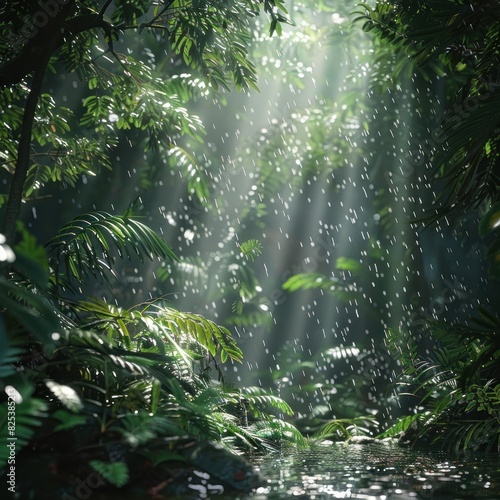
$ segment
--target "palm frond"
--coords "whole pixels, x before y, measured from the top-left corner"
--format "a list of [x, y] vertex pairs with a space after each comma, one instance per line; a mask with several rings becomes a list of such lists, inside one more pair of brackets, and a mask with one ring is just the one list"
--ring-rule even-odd
[[259, 433], [259, 429], [255, 425], [243, 427], [240, 423], [226, 421], [224, 425], [225, 433], [222, 439], [222, 443], [227, 446], [232, 446], [246, 450], [257, 450], [268, 451], [275, 450], [282, 443], [275, 440], [270, 439], [262, 433]]
[[500, 400], [500, 381], [499, 376], [500, 342], [498, 336], [498, 326], [500, 322], [497, 316], [489, 311], [481, 308], [478, 315], [469, 325], [451, 324], [430, 318], [425, 319], [421, 324], [420, 338], [432, 338], [436, 345], [432, 351], [418, 352], [415, 339], [411, 345], [411, 354], [407, 354], [405, 347], [408, 335], [403, 332], [391, 331], [391, 343], [403, 369], [405, 384], [411, 387], [413, 395], [419, 398], [418, 404], [425, 410], [401, 419], [380, 437], [392, 436], [404, 432], [404, 439], [413, 444], [423, 441], [457, 452], [464, 452], [476, 449], [492, 449], [498, 446], [500, 431], [498, 424], [498, 408]]
[[467, 119], [462, 118], [463, 109], [451, 110], [445, 118], [436, 133], [440, 137], [439, 146], [432, 158], [434, 173], [447, 182], [446, 187], [441, 196], [435, 209], [436, 213], [434, 217], [458, 210], [462, 211], [476, 208], [488, 200], [497, 200], [500, 177], [498, 144], [491, 139], [498, 125], [498, 115], [497, 111], [500, 105], [500, 92], [491, 92], [485, 95], [477, 97], [475, 102], [477, 106], [472, 107], [467, 113]]
[[248, 261], [249, 260], [254, 261], [256, 257], [261, 254], [263, 249], [262, 245], [258, 240], [254, 239], [249, 240], [244, 242], [240, 245], [240, 249], [242, 253]]
[[440, 2], [377, 2], [375, 6], [362, 5], [357, 20], [364, 22], [364, 29], [375, 34], [383, 50], [374, 67], [379, 69], [385, 64], [380, 73], [384, 75], [390, 74], [394, 82], [400, 81], [399, 65], [409, 65], [409, 76], [419, 73], [430, 81], [434, 75], [448, 77], [448, 89], [452, 97], [448, 110], [421, 150], [420, 156], [431, 166], [430, 178], [435, 186], [438, 178], [441, 182], [439, 199], [422, 219], [428, 225], [445, 216], [464, 212], [499, 200], [500, 160], [500, 145], [497, 132], [498, 122], [497, 111], [500, 104], [497, 70], [500, 60], [496, 45], [500, 32], [496, 5], [486, 3], [477, 9], [466, 3], [458, 3], [451, 0], [445, 0]]
[[[101, 400], [113, 386], [118, 395], [122, 390], [126, 392], [131, 390], [126, 388], [130, 383], [141, 381], [145, 382], [140, 391], [140, 398], [146, 408], [151, 404], [151, 390], [155, 380], [161, 385], [161, 391], [165, 397], [172, 394], [176, 396], [195, 393], [198, 387], [203, 385], [189, 365], [185, 364], [179, 356], [155, 353], [133, 351], [119, 346], [113, 341], [103, 338], [100, 334], [90, 331], [75, 330], [62, 333], [60, 342], [61, 346], [55, 351], [59, 355], [46, 366], [38, 368], [49, 375], [59, 366], [64, 366], [69, 362], [78, 364], [79, 370], [72, 375], [72, 386], [81, 388], [83, 402], [90, 398]], [[114, 373], [113, 378], [109, 377], [108, 373]], [[118, 401], [114, 401], [115, 407], [119, 406]], [[105, 404], [111, 404], [110, 400]]]
[[90, 276], [103, 280], [111, 270], [116, 258], [115, 253], [121, 257], [126, 256], [130, 258], [134, 254], [142, 259], [146, 257], [152, 260], [155, 257], [177, 261], [178, 259], [171, 249], [153, 230], [136, 219], [126, 216], [118, 216], [103, 212], [97, 211], [81, 215], [61, 228], [54, 238], [47, 243], [51, 264], [56, 272], [56, 280], [65, 281], [59, 272], [63, 267], [67, 283], [74, 279], [79, 283]]
[[[205, 368], [207, 353], [214, 358], [218, 355], [223, 363], [229, 358], [234, 361], [241, 361], [242, 353], [231, 334], [226, 328], [222, 327], [198, 314], [181, 312], [165, 305], [161, 300], [139, 305], [128, 310], [98, 300], [79, 302], [73, 306], [77, 313], [85, 312], [89, 317], [85, 318], [88, 328], [97, 329], [122, 350], [117, 358], [112, 357], [113, 362], [121, 364], [123, 369], [127, 363], [134, 362], [138, 350], [145, 354], [154, 355], [159, 359], [164, 356], [163, 361], [168, 363], [177, 372], [182, 372], [189, 378], [194, 377], [194, 367], [198, 366], [201, 373]], [[132, 365], [128, 365], [129, 370], [133, 369]], [[200, 361], [199, 367], [196, 360]], [[144, 358], [140, 362], [144, 364]]]
[[423, 419], [425, 415], [421, 413], [417, 413], [412, 415], [406, 416], [399, 419], [391, 426], [383, 432], [378, 435], [377, 434], [377, 438], [382, 439], [390, 437], [398, 437], [412, 426], [413, 422], [419, 421]]

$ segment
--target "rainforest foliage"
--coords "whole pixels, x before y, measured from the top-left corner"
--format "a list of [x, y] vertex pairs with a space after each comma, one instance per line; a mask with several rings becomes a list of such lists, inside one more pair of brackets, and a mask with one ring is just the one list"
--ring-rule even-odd
[[[133, 198], [121, 214], [94, 209], [78, 215], [64, 201], [64, 190], [114, 167], [113, 152], [126, 130], [129, 143], [189, 171], [190, 155], [177, 144], [181, 136], [200, 141], [204, 133], [202, 122], [183, 107], [189, 99], [233, 86], [240, 90], [256, 86], [256, 70], [247, 53], [258, 15], [268, 18], [267, 37], [280, 30], [280, 22], [287, 22], [285, 7], [278, 1], [195, 2], [173, 1], [155, 2], [74, 0], [46, 2], [5, 2], [0, 9], [0, 98], [2, 111], [1, 146], [3, 191], [2, 202], [0, 357], [3, 400], [0, 418], [0, 437], [4, 443], [13, 431], [9, 412], [14, 401], [18, 486], [21, 495], [53, 498], [56, 492], [70, 495], [74, 477], [83, 481], [94, 472], [111, 488], [127, 485], [155, 496], [169, 491], [183, 494], [191, 470], [206, 471], [227, 488], [250, 491], [259, 481], [252, 468], [233, 453], [237, 449], [265, 449], [282, 440], [304, 445], [304, 437], [278, 415], [292, 414], [289, 404], [263, 389], [250, 387], [237, 389], [224, 383], [220, 366], [225, 363], [241, 363], [244, 357], [230, 330], [198, 314], [180, 311], [163, 295], [130, 307], [92, 295], [97, 283], [115, 283], [117, 259], [179, 262], [179, 257], [141, 218]], [[55, 183], [59, 190], [62, 216], [39, 221], [43, 231], [29, 231], [23, 223], [23, 207], [36, 207]], [[85, 87], [79, 99], [67, 99], [64, 92], [53, 92], [52, 86], [64, 86], [64, 80]], [[260, 246], [250, 241], [240, 249], [246, 258], [257, 255]], [[5, 445], [1, 453], [2, 465], [11, 458]], [[34, 459], [39, 474], [28, 473]], [[150, 463], [150, 473], [143, 475], [142, 465]]]
[[[272, 448], [278, 443], [307, 444], [303, 434], [320, 439], [346, 439], [358, 434], [397, 436], [412, 444], [437, 444], [459, 451], [499, 448], [499, 320], [491, 303], [482, 303], [469, 321], [451, 323], [422, 301], [430, 289], [422, 276], [416, 235], [401, 238], [401, 220], [411, 218], [416, 225], [439, 225], [443, 219], [469, 217], [494, 281], [500, 276], [498, 93], [498, 7], [492, 2], [377, 2], [352, 8], [334, 1], [314, 2], [322, 22], [302, 22], [312, 15], [308, 3], [295, 2], [291, 13], [279, 0], [196, 1], [34, 0], [5, 2], [0, 9], [0, 156], [2, 169], [0, 267], [0, 374], [1, 378], [0, 441], [7, 442], [9, 401], [15, 401], [18, 468], [26, 495], [71, 494], [75, 478], [85, 479], [96, 472], [107, 484], [108, 492], [127, 485], [138, 494], [184, 494], [194, 472], [205, 471], [227, 488], [250, 492], [259, 482], [254, 470], [233, 452]], [[187, 105], [211, 98], [223, 105], [231, 88], [244, 92], [257, 89], [258, 71], [292, 89], [304, 86], [305, 60], [321, 42], [342, 48], [351, 68], [344, 76], [352, 91], [335, 99], [325, 97], [319, 107], [298, 107], [287, 121], [272, 123], [244, 146], [240, 160], [253, 174], [251, 191], [236, 215], [224, 212], [227, 200], [215, 188], [222, 178], [204, 121]], [[252, 266], [266, 250], [258, 231], [270, 226], [268, 210], [276, 194], [307, 193], [307, 185], [320, 179], [332, 196], [350, 184], [349, 167], [356, 157], [366, 163], [366, 198], [379, 217], [367, 219], [372, 236], [359, 242], [360, 252], [321, 259], [322, 269], [296, 269], [283, 280], [283, 289], [266, 294]], [[370, 324], [372, 339], [339, 346], [330, 341], [319, 355], [304, 360], [291, 345], [282, 345], [272, 380], [286, 401], [269, 389], [233, 386], [225, 381], [224, 366], [245, 360], [234, 334], [236, 328], [271, 328], [270, 308], [303, 291], [362, 309], [356, 328]], [[206, 213], [246, 225], [244, 240], [233, 233], [214, 236], [216, 250], [207, 255], [181, 255], [147, 223], [147, 194], [164, 191], [181, 194], [191, 227], [200, 227]], [[362, 367], [358, 372], [300, 386], [327, 399], [309, 413], [291, 423], [290, 376], [341, 365]], [[228, 304], [223, 324], [197, 312], [177, 310], [171, 296], [162, 292], [173, 282], [189, 298], [188, 287], [210, 303]], [[157, 284], [141, 302], [119, 286], [123, 261], [136, 266], [148, 260]], [[398, 402], [387, 388], [389, 377], [376, 365], [382, 361], [388, 368], [402, 367], [403, 400], [411, 399], [411, 410], [389, 428], [384, 419]], [[395, 136], [404, 132], [395, 99], [404, 102], [415, 133], [410, 152], [401, 149]], [[410, 262], [413, 270], [395, 277], [378, 272], [392, 253]], [[408, 290], [408, 306], [377, 304], [393, 283]], [[90, 183], [95, 193], [91, 201], [78, 196], [79, 185]], [[103, 209], [110, 192], [120, 197], [120, 210]], [[409, 201], [404, 214], [392, 209], [402, 190]], [[420, 88], [441, 94], [439, 106], [423, 97]], [[407, 313], [401, 325], [391, 324], [397, 306]], [[132, 150], [141, 152], [140, 167], [128, 157]], [[133, 186], [128, 178], [137, 168], [139, 182]], [[5, 464], [10, 452], [3, 446], [0, 457]], [[365, 39], [371, 39], [374, 49], [364, 50]], [[280, 48], [270, 51], [270, 35]], [[297, 25], [283, 31], [291, 18]], [[374, 396], [373, 383], [383, 388]]]
[[[496, 2], [471, 3], [454, 1], [436, 2], [431, 0], [419, 2], [403, 1], [359, 4], [351, 19], [371, 37], [375, 48], [367, 54], [355, 49], [356, 40], [349, 46], [357, 56], [351, 63], [351, 78], [359, 78], [365, 68], [368, 99], [358, 98], [363, 89], [344, 95], [342, 124], [357, 123], [339, 136], [334, 134], [320, 143], [369, 159], [370, 188], [378, 193], [372, 202], [384, 232], [379, 234], [367, 218], [364, 226], [381, 238], [367, 241], [357, 259], [352, 252], [336, 259], [330, 273], [298, 272], [283, 283], [284, 290], [295, 293], [317, 290], [318, 301], [325, 294], [347, 303], [362, 304], [363, 314], [370, 315], [370, 336], [383, 342], [385, 347], [371, 347], [359, 340], [354, 347], [339, 347], [323, 352], [315, 368], [343, 358], [361, 368], [356, 374], [336, 379], [331, 385], [321, 382], [321, 394], [328, 394], [329, 406], [317, 406], [305, 424], [321, 438], [344, 439], [353, 435], [374, 433], [381, 437], [398, 437], [403, 444], [435, 446], [459, 453], [500, 449], [499, 401], [500, 367], [498, 300], [494, 284], [500, 277], [499, 121], [498, 22], [500, 11]], [[467, 298], [466, 287], [458, 280], [443, 283], [437, 295], [432, 284], [423, 278], [426, 249], [420, 257], [419, 236], [401, 237], [401, 219], [418, 228], [422, 239], [434, 228], [441, 232], [451, 225], [462, 235], [462, 245], [480, 250], [476, 257], [489, 265], [489, 275], [476, 299]], [[393, 369], [400, 373], [392, 389], [408, 412], [388, 426], [392, 419], [386, 418], [379, 433], [381, 416], [394, 403], [389, 391], [372, 398], [371, 367], [386, 361], [384, 350], [396, 364]], [[406, 315], [398, 326], [391, 319], [391, 311], [374, 309], [378, 288], [390, 290], [390, 278], [399, 282], [399, 290], [412, 289], [406, 296]], [[322, 121], [339, 112], [335, 105], [323, 115], [319, 110], [313, 120], [309, 109], [290, 128], [305, 127], [313, 138], [333, 130]], [[339, 186], [345, 182], [338, 170], [346, 159], [330, 153], [326, 170], [315, 169], [314, 155], [308, 157], [314, 175], [326, 176], [333, 170]], [[377, 270], [396, 253], [407, 274], [400, 280], [394, 275], [385, 280]], [[460, 319], [447, 318], [453, 303], [470, 302]], [[349, 35], [340, 27], [330, 30], [330, 38], [341, 46]], [[362, 402], [378, 419], [370, 418], [356, 402]], [[297, 362], [297, 371], [312, 369], [308, 362]], [[396, 209], [402, 197], [406, 203], [404, 213]], [[283, 350], [283, 358], [295, 361], [287, 350]], [[398, 126], [411, 123], [409, 134]], [[373, 325], [382, 321], [383, 334]], [[337, 397], [339, 387], [347, 399]], [[290, 376], [282, 372], [277, 378]]]
[[[432, 184], [435, 194], [423, 217], [426, 226], [448, 217], [457, 221], [473, 214], [476, 220], [476, 240], [485, 248], [483, 255], [490, 265], [490, 280], [498, 280], [500, 276], [500, 190], [499, 88], [499, 55], [497, 47], [500, 36], [498, 21], [500, 10], [495, 2], [430, 1], [415, 1], [378, 2], [374, 8], [362, 4], [357, 21], [393, 53], [379, 58], [380, 66], [388, 65], [394, 84], [400, 84], [408, 76], [419, 75], [427, 80], [442, 81], [447, 102], [446, 109], [432, 129], [420, 137], [421, 143], [408, 156], [409, 168], [421, 171], [421, 182]], [[403, 431], [402, 439], [411, 444], [433, 444], [459, 452], [500, 449], [499, 403], [500, 389], [500, 319], [498, 315], [498, 302], [492, 294], [492, 303], [484, 302], [463, 322], [449, 322], [428, 311], [399, 328], [388, 329], [387, 347], [400, 362], [403, 369], [401, 383], [404, 388], [401, 392], [415, 398], [415, 413], [403, 418], [382, 436], [395, 435]]]

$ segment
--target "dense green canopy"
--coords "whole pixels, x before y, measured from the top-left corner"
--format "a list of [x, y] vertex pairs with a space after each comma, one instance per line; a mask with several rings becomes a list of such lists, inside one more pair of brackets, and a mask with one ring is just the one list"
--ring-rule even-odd
[[[54, 491], [72, 493], [69, 478], [97, 473], [116, 489], [126, 484], [139, 494], [185, 494], [188, 476], [172, 474], [172, 464], [186, 472], [206, 471], [227, 487], [248, 493], [259, 483], [254, 470], [233, 452], [272, 449], [279, 441], [303, 447], [307, 439], [346, 439], [358, 433], [398, 437], [412, 444], [431, 444], [459, 451], [498, 448], [499, 360], [499, 320], [490, 282], [473, 302], [454, 281], [439, 295], [426, 275], [417, 227], [453, 221], [490, 263], [490, 280], [500, 277], [499, 120], [499, 8], [495, 2], [419, 1], [375, 2], [354, 6], [331, 1], [282, 3], [278, 0], [31, 0], [5, 2], [0, 8], [0, 233], [0, 388], [8, 397], [0, 405], [0, 442], [8, 438], [8, 409], [16, 402], [16, 432], [21, 495], [54, 498]], [[278, 285], [261, 282], [253, 264], [267, 251], [260, 235], [272, 235], [274, 200], [320, 196], [334, 200], [348, 187], [363, 193], [359, 214], [344, 216], [363, 225], [353, 244], [332, 249], [325, 236], [315, 240], [313, 269], [290, 259]], [[257, 91], [259, 75], [287, 89], [296, 108], [281, 121], [276, 120], [244, 142], [237, 160], [251, 171], [251, 188], [230, 220], [227, 198], [215, 189], [221, 178], [217, 155], [200, 111], [211, 100], [220, 107], [229, 100], [227, 90]], [[314, 294], [314, 303], [347, 311], [338, 321], [352, 339], [326, 338], [322, 350], [309, 359], [275, 335], [265, 344], [276, 350], [279, 363], [267, 375], [288, 401], [261, 387], [235, 387], [226, 381], [227, 366], [246, 360], [232, 327], [270, 329], [277, 316], [286, 330], [294, 298], [302, 293]], [[207, 255], [179, 253], [152, 228], [141, 194], [157, 192], [185, 206], [190, 227], [203, 229], [207, 219], [227, 217], [230, 235], [210, 235], [216, 249]], [[331, 44], [348, 62], [345, 76], [326, 71], [315, 103], [294, 98], [304, 84], [304, 63], [321, 44]], [[118, 277], [122, 262], [150, 262], [156, 286], [148, 294], [126, 295]], [[198, 310], [179, 311], [172, 300], [170, 283], [181, 289], [188, 304], [195, 294], [209, 304], [222, 303], [227, 315], [205, 317]], [[451, 301], [468, 303], [464, 310], [476, 315], [453, 322], [440, 314]], [[409, 410], [398, 419], [389, 411], [398, 405], [390, 382], [406, 387], [400, 399]], [[322, 374], [307, 380], [321, 362], [339, 371], [329, 380]], [[129, 180], [133, 151], [141, 159], [136, 178]], [[293, 420], [292, 399], [311, 411]], [[121, 208], [102, 209], [112, 191]], [[334, 81], [347, 92], [331, 95], [326, 89]], [[79, 190], [93, 179], [91, 201]], [[0, 471], [9, 458], [8, 448], [0, 449]], [[23, 482], [35, 462], [40, 475]], [[295, 226], [308, 225], [295, 207]], [[305, 397], [307, 390], [315, 395], [316, 408]], [[152, 473], [143, 478], [133, 472], [147, 468]], [[290, 374], [302, 381], [298, 392]]]

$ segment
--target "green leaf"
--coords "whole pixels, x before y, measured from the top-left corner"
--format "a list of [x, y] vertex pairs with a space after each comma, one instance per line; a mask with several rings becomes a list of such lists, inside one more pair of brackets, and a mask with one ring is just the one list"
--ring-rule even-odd
[[16, 321], [22, 325], [39, 340], [45, 344], [53, 344], [52, 334], [60, 329], [60, 324], [59, 319], [53, 306], [47, 299], [40, 295], [36, 295], [24, 287], [9, 280], [4, 277], [0, 276], [0, 302], [6, 310], [10, 316], [14, 317]]
[[361, 264], [356, 260], [350, 258], [344, 257], [339, 257], [336, 261], [336, 267], [339, 269], [354, 272], [352, 273], [357, 273], [361, 271]]
[[76, 414], [70, 411], [65, 410], [61, 409], [54, 412], [51, 417], [61, 422], [54, 428], [54, 432], [71, 429], [72, 428], [85, 425], [87, 422], [87, 417], [83, 415]]
[[272, 417], [267, 420], [258, 421], [254, 426], [256, 429], [255, 433], [261, 438], [280, 442], [283, 441], [289, 442], [301, 448], [307, 448], [308, 444], [308, 441], [294, 425], [290, 423], [275, 417]]
[[14, 250], [16, 257], [16, 262], [15, 267], [26, 276], [32, 279], [33, 282], [42, 288], [47, 286], [49, 274], [49, 266], [46, 252], [43, 246], [38, 243], [36, 237], [29, 232], [21, 222], [17, 223], [17, 231], [21, 236], [21, 240], [15, 245]]
[[242, 396], [247, 404], [254, 410], [259, 410], [260, 414], [260, 406], [266, 407], [267, 406], [273, 407], [278, 409], [285, 414], [290, 416], [293, 415], [293, 411], [287, 402], [282, 399], [259, 387], [246, 387], [236, 394]]
[[243, 355], [241, 350], [227, 328], [220, 326], [198, 314], [192, 313], [181, 312], [171, 308], [157, 308], [158, 315], [168, 328], [178, 337], [182, 337], [182, 335], [188, 335], [194, 339], [214, 356], [219, 352], [223, 353], [234, 361], [242, 362]]
[[262, 254], [263, 247], [259, 241], [255, 239], [250, 239], [240, 245], [240, 249], [245, 258], [252, 261], [258, 256]]
[[424, 414], [416, 414], [399, 418], [396, 423], [377, 436], [377, 438], [382, 438], [399, 436], [403, 432], [407, 430], [413, 422], [421, 419]]
[[71, 387], [67, 385], [63, 385], [56, 382], [52, 380], [46, 380], [46, 384], [49, 389], [66, 408], [71, 411], [77, 412], [83, 409], [83, 404], [79, 396], [75, 390]]
[[158, 380], [154, 380], [152, 383], [151, 388], [151, 412], [154, 416], [157, 413], [161, 397], [161, 384]]
[[[16, 371], [16, 366], [13, 364], [19, 361], [20, 356], [23, 352], [23, 350], [18, 348], [10, 347], [6, 345], [6, 340], [3, 333], [0, 333], [0, 378], [5, 378], [15, 373]], [[2, 325], [0, 328], [3, 328], [3, 318], [0, 318]]]
[[[47, 406], [45, 402], [39, 399], [31, 398], [31, 395], [20, 389], [20, 387], [16, 387], [23, 397], [23, 401], [19, 403], [13, 404], [11, 399], [7, 402], [0, 403], [0, 440], [3, 444], [0, 448], [0, 464], [4, 464], [9, 456], [9, 448], [6, 446], [11, 442], [11, 438], [16, 438], [15, 445], [17, 455], [21, 450], [35, 434], [35, 428], [41, 426], [47, 415]], [[15, 418], [15, 425], [11, 426], [13, 422], [12, 418]]]
[[127, 464], [123, 462], [115, 462], [111, 463], [98, 460], [90, 460], [89, 463], [92, 468], [100, 474], [101, 474], [104, 479], [113, 485], [118, 487], [122, 487], [128, 483], [129, 477], [129, 472]]
[[487, 252], [485, 256], [488, 258], [497, 259], [497, 254], [499, 254], [500, 252], [500, 238], [498, 238], [488, 247]]
[[[103, 212], [89, 212], [78, 217], [61, 228], [54, 238], [49, 241], [47, 245], [49, 251], [51, 264], [57, 271], [63, 262], [65, 265], [66, 280], [76, 279], [79, 283], [87, 277], [93, 276], [104, 280], [111, 271], [115, 258], [114, 251], [120, 256], [127, 255], [130, 259], [133, 254], [137, 255], [142, 259], [156, 257], [175, 261], [179, 260], [170, 247], [150, 228], [133, 217], [128, 215], [116, 216]], [[64, 282], [63, 276], [59, 273], [57, 278], [60, 282]]]
[[188, 461], [185, 457], [177, 453], [171, 451], [165, 450], [157, 450], [151, 451], [146, 449], [142, 449], [137, 452], [144, 456], [151, 461], [155, 468], [159, 464], [166, 462], [176, 462], [187, 463]]
[[308, 289], [321, 288], [333, 292], [342, 284], [335, 278], [331, 278], [319, 273], [301, 273], [295, 275], [290, 278], [282, 285], [283, 289], [292, 292], [302, 289]]
[[490, 208], [486, 214], [481, 220], [479, 226], [479, 233], [482, 238], [492, 231], [500, 227], [500, 202], [497, 202]]

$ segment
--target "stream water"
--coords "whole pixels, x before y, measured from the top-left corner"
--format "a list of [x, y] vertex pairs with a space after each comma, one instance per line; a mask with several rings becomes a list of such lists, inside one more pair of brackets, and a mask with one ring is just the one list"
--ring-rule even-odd
[[267, 480], [267, 485], [258, 489], [252, 496], [253, 500], [276, 499], [318, 499], [351, 498], [369, 500], [410, 499], [500, 499], [500, 457], [495, 454], [477, 454], [458, 458], [439, 452], [416, 451], [381, 442], [366, 444], [347, 444], [339, 443], [317, 446], [304, 450], [288, 450], [254, 459], [254, 463]]

